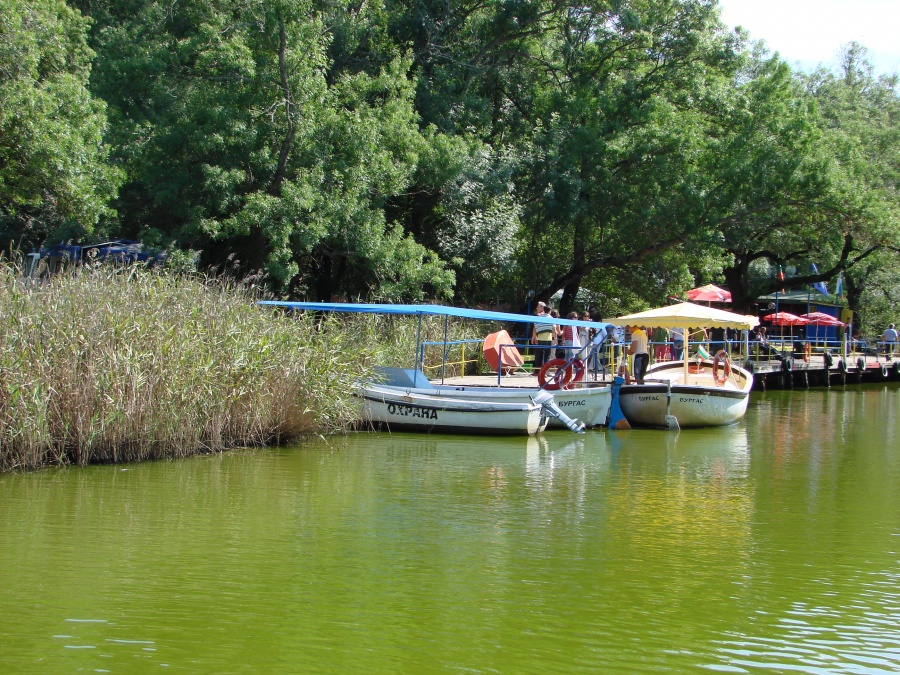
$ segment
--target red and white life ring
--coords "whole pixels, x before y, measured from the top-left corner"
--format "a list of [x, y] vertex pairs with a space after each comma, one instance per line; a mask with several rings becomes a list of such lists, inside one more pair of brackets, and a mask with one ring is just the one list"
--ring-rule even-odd
[[[729, 356], [724, 350], [719, 350], [715, 356], [713, 361], [712, 368], [713, 377], [716, 383], [720, 385], [723, 385], [731, 374], [731, 364]], [[720, 364], [723, 364], [722, 373], [721, 378], [719, 372]]]
[[[557, 359], [548, 360], [541, 368], [538, 374], [538, 380], [541, 387], [551, 391], [570, 387], [573, 382], [581, 381], [584, 375], [585, 369], [584, 363], [580, 359], [576, 359], [567, 367], [568, 362], [564, 359]], [[552, 368], [557, 371], [548, 379], [547, 374]]]

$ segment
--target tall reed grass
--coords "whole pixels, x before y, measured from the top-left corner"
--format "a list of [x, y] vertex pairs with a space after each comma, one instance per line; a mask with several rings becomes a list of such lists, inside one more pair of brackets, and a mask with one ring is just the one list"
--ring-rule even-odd
[[358, 410], [347, 383], [367, 376], [375, 353], [392, 351], [377, 339], [361, 340], [355, 324], [296, 316], [260, 308], [251, 294], [231, 284], [128, 268], [107, 268], [57, 276], [39, 286], [26, 286], [13, 265], [0, 266], [0, 470], [29, 469], [55, 464], [134, 461], [185, 456], [200, 452], [277, 443], [306, 434], [346, 429], [358, 419]]

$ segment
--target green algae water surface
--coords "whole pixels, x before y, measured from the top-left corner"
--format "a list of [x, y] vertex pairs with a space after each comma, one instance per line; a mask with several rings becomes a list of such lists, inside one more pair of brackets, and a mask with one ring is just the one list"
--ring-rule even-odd
[[483, 439], [418, 435], [360, 434], [276, 450], [249, 451], [173, 462], [58, 470], [0, 476], [0, 673], [264, 673], [697, 673], [896, 673], [900, 666], [900, 387], [892, 386], [756, 394], [741, 425], [711, 430], [551, 433], [535, 439]]

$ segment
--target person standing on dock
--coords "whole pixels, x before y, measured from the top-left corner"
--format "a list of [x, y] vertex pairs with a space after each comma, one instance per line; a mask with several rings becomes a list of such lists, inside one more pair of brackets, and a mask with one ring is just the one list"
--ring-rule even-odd
[[[582, 344], [579, 333], [579, 328], [575, 326], [571, 326], [567, 325], [562, 327], [562, 345], [565, 349], [563, 353], [563, 357], [567, 360], [576, 356]], [[568, 313], [566, 318], [570, 320], [578, 320], [578, 313], [573, 311]]]
[[[582, 326], [578, 328], [579, 342], [583, 348], [590, 346], [593, 339], [596, 334], [596, 330], [587, 326]], [[593, 372], [596, 377], [597, 355], [592, 349], [584, 350], [584, 355], [580, 358], [584, 361], [586, 372]], [[581, 321], [592, 321], [591, 315], [588, 311], [584, 311], [581, 316]]]
[[648, 347], [649, 343], [648, 336], [641, 327], [633, 326], [631, 329], [631, 340], [628, 354], [634, 356], [633, 363], [635, 378], [638, 384], [643, 384], [645, 375], [649, 361], [649, 354]]
[[[563, 344], [563, 331], [562, 327], [554, 323], [553, 326], [553, 333], [552, 344], [557, 347]], [[551, 358], [565, 358], [565, 352], [561, 349], [554, 349], [550, 352], [555, 356]], [[560, 315], [558, 309], [552, 308], [549, 312], [550, 317], [554, 319], [559, 319]]]
[[898, 333], [893, 322], [892, 322], [883, 334], [882, 338], [885, 356], [886, 361], [891, 361], [893, 356], [894, 346], [898, 339]]
[[[539, 321], [533, 324], [532, 335], [532, 344], [536, 345], [533, 364], [534, 369], [539, 370], [544, 364], [548, 360], [548, 356], [554, 335], [555, 325], [551, 323], [542, 323]], [[546, 304], [538, 301], [536, 313], [537, 317], [550, 317]]]
[[677, 361], [681, 361], [683, 357], [684, 347], [684, 332], [682, 328], [671, 328], [669, 334], [672, 344], [673, 360]]
[[657, 327], [652, 329], [651, 334], [651, 340], [654, 347], [654, 359], [656, 362], [670, 360], [671, 356], [669, 345], [669, 332], [666, 328]]

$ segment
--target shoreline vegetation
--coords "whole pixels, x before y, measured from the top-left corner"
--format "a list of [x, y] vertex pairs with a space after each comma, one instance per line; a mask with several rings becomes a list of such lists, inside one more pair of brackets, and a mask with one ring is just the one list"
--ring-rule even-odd
[[[348, 432], [359, 423], [358, 401], [351, 396], [351, 383], [372, 375], [372, 363], [409, 366], [415, 351], [417, 324], [408, 317], [294, 314], [257, 306], [260, 290], [250, 284], [132, 267], [101, 266], [93, 270], [79, 269], [36, 282], [24, 282], [16, 264], [0, 264], [0, 471], [31, 470], [57, 465], [80, 465], [169, 459], [244, 447], [274, 446], [312, 435]], [[436, 319], [423, 321], [424, 339], [440, 339], [444, 324]], [[476, 336], [464, 321], [454, 332]]]
[[370, 355], [364, 348], [350, 351], [348, 330], [316, 328], [311, 317], [294, 317], [259, 309], [252, 291], [237, 284], [130, 268], [105, 268], [55, 276], [41, 285], [25, 286], [14, 265], [3, 265], [0, 278], [0, 470], [35, 469], [52, 465], [127, 462], [178, 457], [239, 447], [274, 445], [310, 434], [342, 431], [349, 428], [358, 415], [345, 383], [366, 374]]
[[348, 429], [356, 414], [351, 398], [337, 382], [365, 374], [366, 352], [348, 353], [342, 330], [315, 330], [311, 319], [274, 315], [255, 306], [252, 292], [235, 284], [130, 268], [106, 268], [58, 275], [38, 286], [25, 287], [13, 265], [3, 266], [0, 301], [0, 470], [31, 469], [52, 465], [126, 462], [179, 457], [240, 447], [279, 444], [308, 434]]

